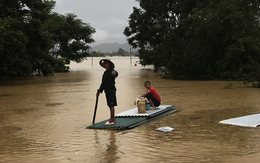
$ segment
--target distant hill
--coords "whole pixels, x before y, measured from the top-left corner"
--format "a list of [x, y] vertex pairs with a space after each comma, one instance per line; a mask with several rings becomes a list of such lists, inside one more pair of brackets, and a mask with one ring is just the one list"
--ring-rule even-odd
[[[105, 53], [109, 52], [110, 53], [115, 52], [119, 51], [117, 50], [121, 48], [124, 50], [128, 52], [130, 52], [130, 45], [127, 43], [123, 44], [115, 43], [106, 43], [98, 45], [92, 47], [94, 51], [98, 51], [97, 52], [99, 51], [103, 53]], [[135, 52], [138, 50], [136, 49], [131, 49], [131, 52]]]

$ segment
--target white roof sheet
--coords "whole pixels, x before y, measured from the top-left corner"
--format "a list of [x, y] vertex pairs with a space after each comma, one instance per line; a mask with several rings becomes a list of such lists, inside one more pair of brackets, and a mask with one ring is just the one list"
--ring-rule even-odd
[[172, 105], [160, 105], [158, 108], [157, 106], [155, 110], [147, 110], [146, 113], [139, 114], [138, 112], [138, 108], [137, 107], [133, 109], [128, 110], [117, 114], [114, 116], [118, 117], [122, 117], [133, 116], [149, 116], [155, 113], [168, 108], [168, 107], [172, 107]]
[[248, 127], [256, 127], [260, 125], [260, 114], [254, 114], [250, 115], [234, 118], [229, 119], [221, 121], [218, 123], [228, 124], [241, 126]]

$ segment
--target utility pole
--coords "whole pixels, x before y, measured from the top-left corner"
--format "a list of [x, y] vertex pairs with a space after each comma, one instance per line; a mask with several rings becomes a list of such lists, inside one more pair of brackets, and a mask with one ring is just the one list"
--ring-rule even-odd
[[131, 46], [130, 48], [130, 65], [132, 65], [132, 59], [131, 50]]
[[91, 48], [92, 60], [92, 67], [93, 65], [93, 50], [91, 46]]

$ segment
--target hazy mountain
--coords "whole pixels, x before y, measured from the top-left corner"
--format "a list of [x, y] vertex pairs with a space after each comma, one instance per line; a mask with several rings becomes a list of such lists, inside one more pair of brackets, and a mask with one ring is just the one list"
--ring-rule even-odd
[[[124, 50], [128, 52], [130, 51], [130, 45], [127, 43], [123, 44], [115, 43], [105, 43], [103, 44], [97, 45], [92, 47], [94, 51], [98, 51], [97, 52], [99, 51], [103, 53], [107, 53], [108, 52], [112, 53], [113, 52], [117, 52], [118, 50], [118, 49], [122, 48]], [[138, 50], [136, 49], [131, 49], [131, 52], [135, 52]]]

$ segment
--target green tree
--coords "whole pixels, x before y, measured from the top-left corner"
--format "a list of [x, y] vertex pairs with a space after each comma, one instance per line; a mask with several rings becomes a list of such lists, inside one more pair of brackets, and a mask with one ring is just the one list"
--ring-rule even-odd
[[45, 73], [50, 72], [49, 62], [51, 61], [51, 57], [48, 55], [48, 51], [51, 46], [47, 35], [41, 30], [41, 26], [44, 21], [47, 20], [51, 10], [54, 6], [55, 2], [53, 1], [48, 1], [36, 0], [32, 1], [24, 0], [0, 0], [0, 43], [1, 43], [0, 50], [0, 72], [1, 76], [26, 76], [31, 74], [33, 70], [37, 69], [41, 69]]
[[202, 0], [166, 0], [156, 1], [140, 0], [140, 8], [135, 8], [129, 18], [129, 26], [125, 28], [124, 33], [128, 38], [129, 44], [134, 48], [139, 47], [140, 60], [143, 65], [152, 64], [156, 67], [162, 66], [166, 67], [165, 72], [168, 77], [177, 78], [195, 79], [202, 78], [210, 79], [214, 78], [233, 79], [253, 79], [260, 63], [259, 38], [259, 0], [246, 0], [242, 1], [232, 0], [216, 1], [212, 0], [208, 1]]
[[10, 76], [25, 75], [24, 70], [30, 69], [30, 65], [28, 65], [28, 60], [31, 57], [26, 54], [26, 44], [28, 41], [28, 39], [20, 28], [21, 23], [16, 19], [9, 17], [5, 17], [7, 18], [0, 18], [0, 72], [1, 76]]
[[52, 49], [52, 55], [56, 58], [60, 57], [63, 58], [77, 62], [80, 62], [88, 56], [90, 55], [90, 51], [91, 47], [86, 44], [94, 42], [93, 38], [91, 36], [95, 33], [95, 29], [93, 28], [89, 25], [85, 23], [80, 19], [78, 19], [76, 15], [72, 14], [68, 13], [70, 14], [63, 15], [56, 13], [52, 13], [51, 18], [46, 21], [44, 25], [44, 30], [50, 33], [52, 39], [54, 43], [54, 47]]
[[[64, 64], [70, 60], [78, 62], [82, 61], [89, 53], [90, 47], [86, 44], [94, 41], [91, 36], [95, 31], [92, 27], [78, 19], [76, 15], [72, 14], [60, 15], [51, 11], [55, 5], [55, 1], [51, 0], [30, 0], [32, 1], [24, 0], [0, 0], [0, 77], [11, 76], [26, 76], [31, 75], [34, 71], [38, 71], [46, 75], [50, 74], [55, 71], [57, 72], [68, 71], [68, 69]], [[53, 52], [51, 56], [50, 52]]]
[[53, 1], [49, 1], [35, 0], [33, 1], [25, 1], [26, 5], [30, 10], [29, 11], [29, 16], [26, 17], [28, 22], [24, 27], [24, 32], [29, 40], [26, 46], [27, 51], [25, 52], [31, 57], [30, 62], [30, 63], [32, 65], [30, 74], [31, 72], [37, 70], [43, 73], [44, 77], [45, 76], [52, 73], [53, 69], [52, 67], [53, 57], [49, 55], [49, 50], [52, 46], [52, 42], [50, 41], [49, 34], [42, 30], [42, 26], [46, 20], [48, 20], [50, 16], [51, 11], [56, 3]]

